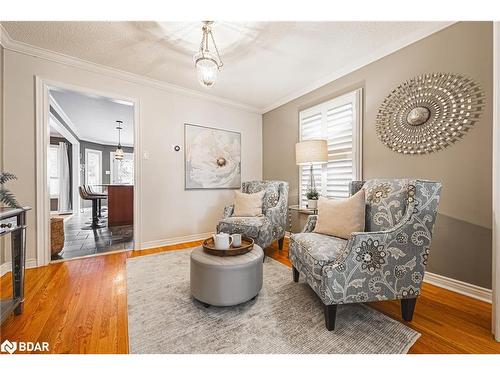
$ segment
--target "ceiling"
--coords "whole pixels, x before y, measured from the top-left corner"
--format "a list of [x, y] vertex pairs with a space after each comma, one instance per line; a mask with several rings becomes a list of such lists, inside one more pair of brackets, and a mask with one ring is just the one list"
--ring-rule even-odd
[[134, 108], [132, 104], [117, 100], [89, 94], [85, 94], [73, 91], [60, 89], [55, 90], [51, 89], [50, 95], [71, 122], [70, 126], [79, 139], [102, 144], [116, 145], [118, 141], [118, 133], [116, 120], [123, 121], [121, 136], [121, 144], [125, 146], [133, 146], [134, 142], [134, 131], [133, 127], [134, 119]]
[[17, 41], [146, 77], [231, 100], [264, 112], [322, 85], [352, 70], [381, 57], [449, 25], [449, 22], [217, 22], [212, 27], [224, 64], [214, 88], [204, 89], [197, 81], [193, 65], [193, 57], [201, 40], [201, 22], [1, 22], [10, 38]]

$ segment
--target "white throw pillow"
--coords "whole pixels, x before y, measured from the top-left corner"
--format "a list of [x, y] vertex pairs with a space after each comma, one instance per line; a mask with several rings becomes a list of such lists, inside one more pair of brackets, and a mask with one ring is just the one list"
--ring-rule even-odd
[[262, 208], [263, 198], [265, 194], [265, 190], [259, 192], [250, 194], [243, 193], [239, 191], [235, 191], [234, 208], [233, 216], [245, 216], [249, 217], [262, 215]]
[[363, 188], [354, 195], [344, 200], [333, 200], [322, 197], [319, 198], [318, 205], [318, 215], [317, 222], [315, 226], [314, 232], [333, 236], [341, 238], [348, 239], [351, 233], [356, 232], [363, 232], [365, 227], [365, 192]]

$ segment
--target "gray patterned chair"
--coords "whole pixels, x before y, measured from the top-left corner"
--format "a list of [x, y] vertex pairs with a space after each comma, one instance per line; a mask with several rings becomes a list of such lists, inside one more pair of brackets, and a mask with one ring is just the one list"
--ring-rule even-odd
[[355, 303], [401, 299], [402, 318], [411, 322], [417, 298], [419, 294], [430, 249], [433, 227], [436, 218], [441, 188], [441, 183], [421, 180], [398, 179], [353, 181], [350, 186], [351, 195], [364, 187], [366, 196], [365, 232], [355, 232], [346, 240], [313, 232], [317, 216], [309, 217], [303, 232], [291, 235], [289, 255], [292, 264], [293, 280], [298, 283], [300, 273], [304, 275], [307, 282], [324, 303], [325, 323], [328, 330], [333, 330], [335, 326], [336, 309], [338, 304]]
[[223, 217], [217, 225], [217, 233], [223, 232], [232, 234], [239, 233], [254, 239], [255, 243], [264, 249], [270, 245], [273, 241], [278, 240], [279, 244], [279, 249], [282, 250], [286, 227], [287, 219], [288, 193], [289, 183], [282, 181], [251, 181], [242, 183], [242, 193], [254, 193], [266, 190], [263, 199], [262, 216], [252, 217], [238, 217], [232, 216], [234, 209], [233, 205], [225, 207]]

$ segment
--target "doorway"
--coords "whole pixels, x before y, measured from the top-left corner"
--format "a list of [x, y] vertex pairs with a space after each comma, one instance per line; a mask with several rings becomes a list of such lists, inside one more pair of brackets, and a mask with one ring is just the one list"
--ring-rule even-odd
[[37, 191], [37, 207], [39, 211], [37, 218], [38, 266], [51, 262], [136, 249], [138, 228], [137, 193], [137, 135], [137, 101], [82, 88], [37, 79], [37, 183], [40, 187]]

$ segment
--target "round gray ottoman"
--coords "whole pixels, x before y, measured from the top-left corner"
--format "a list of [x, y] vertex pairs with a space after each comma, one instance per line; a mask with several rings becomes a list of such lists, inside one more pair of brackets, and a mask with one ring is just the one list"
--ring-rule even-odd
[[247, 301], [253, 298], [258, 294], [262, 287], [263, 279], [263, 261], [264, 253], [261, 247], [254, 245], [253, 249], [248, 253], [241, 255], [222, 257], [211, 255], [204, 252], [201, 246], [194, 249], [191, 254], [190, 267], [190, 277], [191, 293], [194, 298], [205, 304], [217, 306], [230, 306], [239, 304]]

